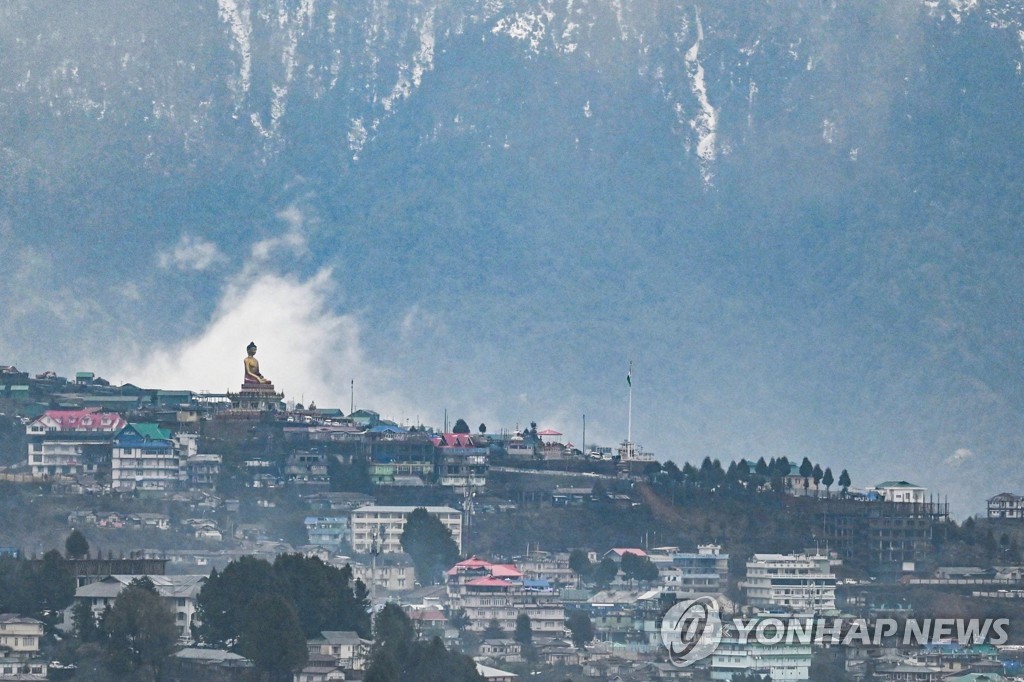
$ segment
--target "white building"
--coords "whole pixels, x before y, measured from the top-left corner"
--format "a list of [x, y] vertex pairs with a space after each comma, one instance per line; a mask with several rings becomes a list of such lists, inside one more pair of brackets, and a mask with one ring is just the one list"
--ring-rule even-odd
[[77, 410], [49, 410], [26, 426], [27, 442], [27, 462], [35, 478], [60, 475], [72, 475], [95, 472], [100, 464], [109, 459], [114, 437], [126, 426], [126, 421], [118, 414], [100, 412], [97, 407]]
[[680, 595], [697, 594], [713, 594], [722, 592], [727, 584], [729, 555], [721, 552], [721, 546], [713, 544], [699, 545], [697, 552], [681, 552], [676, 547], [661, 547], [652, 549], [648, 555], [650, 559], [658, 569], [662, 585], [668, 590]]
[[[408, 554], [399, 552], [378, 556], [375, 561], [372, 556], [362, 556], [354, 559], [344, 558], [344, 562], [351, 566], [353, 573], [353, 579], [362, 581], [372, 593], [398, 593], [408, 591], [417, 587], [414, 564]], [[336, 565], [340, 562], [332, 562]]]
[[[403, 552], [400, 541], [408, 515], [418, 508], [413, 506], [384, 506], [368, 505], [357, 508], [351, 512], [352, 547], [354, 552], [362, 554], [370, 553], [376, 544], [380, 553]], [[451, 533], [460, 553], [462, 550], [462, 513], [450, 507], [432, 507], [424, 507], [428, 513], [438, 518]]]
[[[207, 579], [207, 575], [145, 575], [153, 584], [159, 595], [175, 615], [175, 622], [181, 639], [188, 642], [191, 638], [191, 627], [196, 613], [196, 600], [203, 585]], [[113, 607], [116, 598], [131, 582], [142, 577], [137, 575], [110, 575], [99, 581], [77, 588], [75, 595], [75, 602], [83, 601], [89, 604], [96, 618], [101, 617], [106, 606]], [[71, 626], [70, 622], [72, 607], [66, 610], [66, 625]]]
[[809, 671], [813, 653], [811, 642], [801, 643], [798, 638], [783, 638], [777, 643], [769, 643], [774, 637], [761, 641], [752, 632], [746, 637], [741, 637], [735, 632], [726, 632], [711, 658], [710, 672], [712, 680], [731, 680], [734, 674], [753, 672], [770, 675], [771, 681], [783, 682], [809, 680]]
[[43, 636], [43, 623], [36, 619], [15, 614], [0, 614], [0, 647], [6, 647], [14, 654], [21, 654], [34, 655], [39, 653], [40, 643]]
[[912, 503], [924, 503], [927, 501], [926, 497], [927, 489], [923, 487], [904, 481], [887, 481], [877, 485], [875, 489], [887, 502]]
[[747, 605], [767, 610], [807, 613], [820, 613], [834, 610], [836, 578], [831, 570], [829, 558], [825, 556], [766, 554], [755, 554], [747, 563], [746, 578], [739, 586], [745, 589]]
[[492, 620], [497, 621], [504, 631], [513, 633], [519, 614], [529, 615], [533, 636], [562, 636], [565, 628], [565, 611], [558, 592], [546, 580], [528, 580], [514, 564], [494, 564], [474, 557], [457, 564], [447, 571], [447, 592], [450, 609], [464, 608], [470, 622], [468, 630], [482, 632]]
[[998, 494], [987, 500], [987, 518], [1008, 519], [1019, 519], [1024, 518], [1024, 497], [1006, 492]]
[[369, 657], [372, 642], [360, 638], [355, 631], [322, 631], [319, 636], [307, 641], [308, 654], [328, 657], [336, 665], [349, 670], [364, 670]]
[[179, 489], [184, 478], [183, 457], [180, 448], [171, 431], [151, 423], [133, 423], [126, 426], [118, 433], [113, 442], [111, 461], [111, 486], [113, 490], [129, 491], [133, 490], [164, 491]]

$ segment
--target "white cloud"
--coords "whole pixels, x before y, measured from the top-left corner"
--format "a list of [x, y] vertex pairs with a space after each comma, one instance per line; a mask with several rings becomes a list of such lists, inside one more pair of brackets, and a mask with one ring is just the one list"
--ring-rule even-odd
[[329, 269], [325, 269], [306, 281], [291, 275], [266, 274], [256, 277], [240, 274], [229, 283], [210, 322], [200, 334], [177, 344], [136, 353], [129, 359], [116, 364], [110, 378], [144, 386], [216, 391], [237, 391], [242, 381], [245, 348], [250, 341], [256, 341], [261, 371], [290, 400], [315, 401], [321, 407], [333, 406], [348, 411], [350, 381], [355, 379], [357, 404], [374, 408], [384, 416], [423, 413], [407, 405], [390, 387], [392, 374], [369, 360], [360, 342], [360, 323], [354, 316], [336, 313], [329, 305], [335, 286]]
[[948, 465], [958, 466], [966, 463], [976, 457], [975, 453], [968, 449], [964, 448], [958, 449], [951, 455], [944, 460], [944, 463]]
[[173, 248], [159, 255], [159, 266], [165, 269], [174, 268], [185, 271], [189, 270], [202, 271], [207, 269], [216, 264], [227, 260], [219, 250], [216, 244], [202, 238], [184, 234]]
[[290, 206], [277, 213], [277, 217], [287, 223], [288, 227], [283, 234], [256, 242], [251, 249], [252, 258], [257, 261], [264, 262], [270, 260], [276, 253], [287, 252], [296, 257], [305, 256], [308, 252], [308, 246], [304, 228], [306, 220], [305, 216], [300, 208], [294, 205]]

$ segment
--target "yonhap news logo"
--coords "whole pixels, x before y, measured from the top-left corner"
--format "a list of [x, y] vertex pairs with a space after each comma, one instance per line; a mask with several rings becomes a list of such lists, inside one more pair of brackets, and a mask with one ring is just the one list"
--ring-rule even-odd
[[663, 616], [660, 631], [662, 642], [668, 651], [670, 663], [680, 667], [686, 667], [711, 656], [726, 637], [733, 646], [775, 646], [783, 644], [804, 645], [878, 646], [885, 641], [897, 640], [901, 645], [908, 646], [955, 642], [963, 646], [982, 644], [1001, 645], [1008, 641], [1009, 619], [957, 619], [947, 618], [899, 619], [827, 618], [808, 616], [784, 616], [765, 614], [748, 618], [737, 618], [723, 622], [718, 602], [709, 596], [675, 603]]
[[688, 666], [711, 655], [719, 646], [722, 635], [722, 625], [719, 603], [711, 597], [702, 597], [677, 603], [664, 614], [661, 627], [661, 636], [664, 646], [668, 649], [670, 661], [680, 667]]

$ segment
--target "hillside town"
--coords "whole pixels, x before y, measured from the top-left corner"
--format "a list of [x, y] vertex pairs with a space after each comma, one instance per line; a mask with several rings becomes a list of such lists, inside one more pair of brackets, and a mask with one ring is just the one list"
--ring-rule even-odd
[[[855, 680], [987, 682], [1024, 678], [1024, 491], [992, 491], [986, 514], [957, 523], [942, 495], [892, 472], [893, 479], [856, 485], [842, 464], [759, 456], [726, 464], [707, 456], [701, 463], [661, 462], [627, 437], [617, 445], [571, 442], [553, 425], [525, 424], [497, 433], [458, 417], [452, 425], [398, 424], [367, 408], [322, 407], [291, 402], [261, 371], [250, 343], [239, 390], [220, 394], [111, 383], [85, 370], [70, 378], [0, 366], [0, 482], [7, 505], [0, 551], [0, 680], [123, 679], [212, 680], [289, 679], [298, 682], [425, 679], [542, 680]], [[702, 600], [725, 622], [709, 654], [693, 661], [672, 647], [686, 636], [670, 622], [675, 606]], [[828, 624], [837, 637], [752, 638], [727, 623], [791, 623], [795, 618]], [[909, 638], [896, 629], [936, 619], [996, 622], [967, 637], [952, 627]]]

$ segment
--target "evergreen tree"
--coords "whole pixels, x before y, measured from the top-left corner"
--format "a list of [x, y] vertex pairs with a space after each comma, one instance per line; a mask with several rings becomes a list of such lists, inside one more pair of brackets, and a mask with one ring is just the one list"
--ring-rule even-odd
[[816, 494], [820, 489], [820, 485], [822, 481], [824, 474], [819, 464], [815, 464], [813, 470], [812, 475], [816, 490]]
[[658, 569], [648, 557], [636, 555], [630, 552], [623, 555], [621, 561], [620, 568], [625, 578], [631, 581], [636, 580], [636, 581], [649, 583], [657, 580], [659, 576]]
[[464, 608], [459, 608], [454, 610], [453, 610], [447, 615], [450, 625], [456, 629], [461, 635], [471, 625], [471, 620]]
[[85, 537], [79, 530], [75, 529], [70, 533], [65, 542], [65, 554], [67, 558], [74, 559], [87, 558], [89, 551], [89, 544]]
[[239, 637], [245, 618], [244, 607], [262, 596], [277, 594], [279, 589], [272, 565], [265, 560], [246, 555], [228, 564], [221, 573], [214, 569], [198, 596], [196, 620], [200, 623], [196, 630], [196, 635], [203, 643], [225, 648]]
[[54, 614], [70, 606], [73, 602], [76, 589], [76, 580], [65, 560], [57, 549], [46, 551], [41, 561], [35, 568], [35, 573], [32, 581], [36, 598], [36, 612], [42, 614], [47, 613]]
[[150, 580], [144, 577], [133, 581], [118, 595], [113, 606], [104, 619], [103, 626], [107, 636], [106, 656], [109, 667], [120, 676], [140, 674], [157, 679], [162, 663], [174, 650], [179, 637], [174, 614], [161, 598]]
[[86, 601], [80, 601], [75, 603], [72, 609], [73, 632], [78, 639], [80, 643], [89, 643], [97, 641], [100, 635], [100, 631], [91, 607]]
[[489, 639], [501, 639], [507, 636], [497, 619], [492, 618], [488, 623], [482, 634], [482, 639], [486, 640]]
[[406, 613], [395, 603], [389, 601], [376, 615], [373, 622], [373, 645], [374, 651], [388, 651], [399, 661], [403, 660], [416, 636], [414, 626]]
[[814, 468], [808, 457], [804, 457], [799, 468], [799, 473], [804, 479], [804, 483], [805, 495], [809, 485], [810, 478], [813, 474]]
[[271, 682], [290, 682], [297, 671], [301, 670], [307, 660], [308, 654], [305, 635], [300, 624], [299, 616], [293, 603], [280, 594], [259, 597], [248, 605], [237, 644], [238, 652], [252, 660], [255, 668]]
[[569, 567], [573, 572], [577, 574], [579, 581], [588, 580], [592, 573], [594, 568], [592, 563], [589, 559], [587, 552], [580, 549], [575, 549], [570, 553], [569, 562]]
[[537, 656], [533, 641], [532, 624], [529, 615], [525, 613], [521, 613], [517, 615], [513, 639], [521, 645], [523, 655], [526, 660], [532, 662], [536, 661]]
[[532, 624], [529, 615], [525, 613], [521, 613], [517, 616], [513, 639], [525, 647], [532, 644]]
[[387, 603], [374, 619], [374, 643], [370, 663], [364, 678], [366, 682], [405, 682], [410, 679], [419, 682], [482, 682], [483, 678], [476, 672], [476, 667], [471, 658], [447, 650], [438, 637], [426, 642], [415, 640], [415, 631], [409, 618], [397, 604]]
[[842, 488], [842, 492], [844, 497], [848, 494], [848, 490], [852, 483], [850, 476], [845, 468], [843, 469], [838, 480], [838, 485]]
[[571, 631], [571, 638], [575, 646], [581, 649], [594, 638], [595, 632], [593, 624], [590, 618], [584, 611], [574, 610], [569, 612], [566, 621], [566, 627]]
[[233, 561], [221, 572], [214, 570], [200, 592], [197, 602], [197, 619], [200, 625], [194, 629], [196, 637], [207, 644], [223, 647], [238, 639], [248, 617], [245, 606], [263, 597], [280, 596], [290, 604], [298, 615], [301, 631], [309, 638], [324, 630], [353, 630], [363, 637], [369, 636], [370, 626], [366, 588], [359, 580], [353, 583], [351, 567], [339, 568], [325, 564], [318, 558], [291, 554], [278, 556], [274, 564], [248, 555]]
[[457, 434], [467, 434], [471, 433], [470, 428], [465, 420], [460, 417], [456, 422], [452, 429], [452, 433]]
[[594, 581], [599, 588], [604, 589], [608, 587], [615, 578], [619, 570], [619, 564], [609, 557], [604, 557], [594, 570], [593, 575]]
[[409, 554], [414, 564], [417, 578], [421, 584], [437, 584], [442, 578], [443, 572], [458, 561], [458, 546], [452, 538], [451, 531], [436, 517], [428, 513], [425, 508], [419, 507], [409, 514], [400, 540], [403, 550]]
[[822, 479], [822, 483], [826, 486], [827, 497], [830, 497], [830, 489], [831, 485], [835, 482], [832, 472], [830, 468], [826, 468], [823, 474]]

